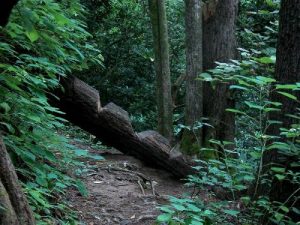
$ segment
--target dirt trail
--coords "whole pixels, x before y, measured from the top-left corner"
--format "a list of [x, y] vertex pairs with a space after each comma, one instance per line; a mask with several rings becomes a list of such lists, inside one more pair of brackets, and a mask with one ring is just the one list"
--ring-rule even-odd
[[140, 161], [132, 157], [124, 155], [115, 150], [107, 150], [97, 151], [86, 146], [80, 147], [87, 149], [91, 152], [103, 155], [106, 160], [100, 161], [88, 161], [87, 163], [93, 168], [83, 177], [83, 181], [86, 185], [89, 192], [89, 197], [83, 197], [75, 190], [70, 190], [67, 195], [67, 199], [71, 207], [75, 208], [79, 213], [79, 217], [84, 225], [147, 225], [154, 224], [156, 218], [159, 213], [157, 208], [159, 205], [166, 204], [168, 200], [168, 195], [176, 196], [178, 197], [189, 191], [184, 187], [182, 182], [173, 179], [170, 174], [162, 170], [151, 168], [145, 165]]

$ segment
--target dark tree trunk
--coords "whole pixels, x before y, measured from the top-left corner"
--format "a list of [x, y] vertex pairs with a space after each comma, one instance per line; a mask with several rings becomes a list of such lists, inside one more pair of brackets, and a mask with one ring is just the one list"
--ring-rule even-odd
[[197, 121], [200, 122], [203, 116], [203, 86], [202, 81], [196, 79], [201, 74], [202, 70], [202, 21], [201, 4], [202, 4], [200, 0], [185, 0], [185, 16], [186, 38], [186, 84], [185, 91], [186, 89], [185, 106], [185, 124], [195, 130], [194, 132], [185, 130], [181, 143], [181, 147], [183, 151], [191, 154], [196, 153], [199, 149], [201, 145], [202, 141], [201, 129], [194, 129]]
[[[237, 59], [237, 44], [235, 34], [235, 25], [237, 17], [238, 4], [238, 0], [209, 0], [204, 4], [203, 11], [203, 71], [217, 67], [215, 62], [227, 62], [231, 59]], [[217, 84], [217, 87], [213, 90], [210, 83], [204, 83], [204, 117], [209, 118], [209, 123], [214, 126], [214, 129], [207, 127], [205, 127], [203, 134], [203, 139], [206, 146], [208, 139], [213, 139], [230, 141], [234, 141], [235, 129], [235, 118], [233, 113], [224, 111], [228, 108], [234, 108], [234, 100], [230, 95], [228, 84]]]
[[190, 166], [194, 164], [185, 158], [180, 152], [175, 149], [172, 149], [168, 140], [158, 133], [154, 131], [145, 131], [137, 134], [133, 129], [127, 112], [113, 103], [110, 103], [102, 108], [101, 106], [99, 93], [94, 89], [75, 77], [71, 77], [66, 79], [62, 82], [65, 92], [56, 93], [60, 97], [60, 101], [56, 101], [53, 98], [53, 104], [57, 105], [62, 111], [66, 113], [65, 118], [72, 122], [88, 132], [94, 135], [105, 144], [114, 147], [125, 154], [132, 155], [153, 166], [157, 166], [167, 170], [177, 177], [184, 177], [194, 172]]
[[152, 26], [153, 36], [153, 41], [155, 56], [155, 67], [157, 83], [157, 96], [158, 118], [158, 132], [171, 141], [173, 134], [173, 113], [172, 106], [171, 83], [170, 73], [169, 50], [168, 33], [166, 13], [164, 0], [149, 0], [149, 5], [151, 22]]
[[20, 185], [16, 174], [15, 169], [11, 161], [8, 153], [1, 137], [0, 138], [0, 194], [1, 206], [5, 208], [4, 210], [0, 210], [0, 225], [34, 225], [35, 221], [30, 207]]
[[19, 223], [15, 212], [13, 206], [12, 206], [10, 201], [9, 196], [1, 180], [0, 181], [0, 224], [3, 225], [18, 225]]
[[200, 120], [203, 115], [203, 107], [202, 109], [203, 98], [202, 94], [203, 90], [201, 81], [196, 80], [198, 76], [202, 71], [202, 23], [201, 4], [201, 0], [185, 0], [185, 15], [186, 37], [186, 108], [185, 117], [186, 125], [190, 126], [194, 125], [195, 122]]
[[8, 22], [9, 17], [12, 10], [15, 5], [17, 4], [18, 0], [3, 0], [5, 1], [1, 2], [0, 13], [0, 26], [2, 26], [4, 27]]
[[[278, 41], [277, 48], [275, 78], [279, 84], [292, 84], [300, 81], [300, 1], [296, 0], [282, 0], [281, 4]], [[299, 101], [297, 102], [274, 92], [271, 96], [271, 100], [275, 102], [282, 102], [282, 111], [277, 113], [272, 113], [269, 119], [283, 122], [281, 126], [275, 125], [270, 128], [269, 133], [273, 135], [279, 136], [280, 132], [279, 128], [282, 127], [289, 128], [293, 124], [299, 124], [299, 120], [293, 118], [286, 115], [289, 114], [295, 115], [298, 113], [297, 108], [299, 108]], [[299, 183], [293, 183], [289, 180], [280, 181], [274, 180], [271, 188], [270, 197], [271, 201], [286, 202], [287, 207], [288, 206], [294, 205], [295, 208], [300, 208], [300, 199], [296, 200], [300, 193], [300, 187]], [[273, 163], [284, 166], [287, 170], [291, 170], [294, 172], [299, 172], [299, 167], [291, 167], [291, 163], [295, 162], [299, 162], [299, 156], [288, 156], [275, 150], [273, 151], [267, 151], [264, 156], [264, 163], [265, 167], [269, 168], [269, 165]], [[295, 222], [300, 220], [300, 215], [294, 214], [290, 214], [295, 220]], [[290, 93], [296, 95], [300, 99], [299, 91]]]

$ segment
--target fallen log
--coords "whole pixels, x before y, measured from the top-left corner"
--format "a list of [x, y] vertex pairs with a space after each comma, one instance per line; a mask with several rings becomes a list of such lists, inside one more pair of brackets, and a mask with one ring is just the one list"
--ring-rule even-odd
[[155, 131], [145, 131], [137, 134], [132, 127], [128, 113], [120, 107], [111, 102], [102, 108], [98, 91], [77, 78], [72, 76], [62, 80], [61, 84], [65, 90], [56, 93], [60, 100], [58, 100], [53, 103], [65, 113], [65, 118], [71, 122], [97, 137], [104, 144], [114, 147], [125, 154], [132, 155], [150, 165], [162, 168], [170, 172], [177, 177], [182, 178], [194, 172], [192, 168], [193, 163], [178, 151], [170, 146], [168, 140]]

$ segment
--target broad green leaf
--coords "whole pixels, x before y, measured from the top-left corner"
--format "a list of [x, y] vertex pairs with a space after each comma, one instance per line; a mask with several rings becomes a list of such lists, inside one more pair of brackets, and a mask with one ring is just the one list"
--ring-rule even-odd
[[269, 83], [276, 82], [276, 80], [272, 78], [261, 76], [260, 76], [255, 77], [259, 80], [260, 80], [264, 82]]
[[277, 174], [274, 176], [280, 181], [284, 180], [286, 176], [285, 175]]
[[164, 213], [166, 214], [162, 214], [158, 216], [157, 220], [160, 222], [167, 222], [171, 220], [172, 216], [172, 214], [168, 214]]
[[278, 93], [293, 100], [297, 100], [297, 97], [289, 93], [285, 92], [278, 91], [277, 93]]
[[75, 149], [74, 151], [75, 155], [80, 156], [87, 156], [88, 155], [88, 151], [87, 150], [79, 149]]
[[240, 212], [236, 210], [223, 210], [223, 212], [229, 215], [236, 217]]
[[285, 168], [281, 167], [271, 167], [271, 170], [277, 173], [283, 173], [287, 170]]
[[28, 38], [29, 38], [31, 42], [34, 42], [38, 40], [39, 39], [39, 35], [37, 31], [33, 26], [31, 29], [26, 31], [25, 33]]
[[279, 206], [279, 207], [283, 212], [288, 213], [290, 211], [289, 208], [283, 205]]
[[278, 84], [277, 86], [276, 84], [276, 89], [282, 89], [293, 90], [297, 88], [297, 85], [293, 84]]
[[257, 58], [256, 61], [261, 63], [264, 64], [274, 64], [275, 63], [275, 59], [270, 57], [260, 57], [262, 58]]
[[208, 73], [201, 73], [200, 76], [202, 78], [206, 81], [212, 81], [213, 80], [212, 76]]
[[227, 112], [231, 112], [239, 114], [244, 114], [246, 113], [236, 109], [226, 109]]
[[232, 85], [231, 84], [230, 89], [235, 89], [244, 90], [248, 90], [250, 89], [243, 86], [237, 85]]
[[263, 106], [257, 105], [257, 104], [253, 102], [245, 101], [245, 104], [250, 108], [258, 109], [259, 110], [263, 110], [264, 109]]
[[182, 205], [178, 204], [172, 204], [172, 205], [175, 209], [179, 211], [183, 211], [187, 209]]

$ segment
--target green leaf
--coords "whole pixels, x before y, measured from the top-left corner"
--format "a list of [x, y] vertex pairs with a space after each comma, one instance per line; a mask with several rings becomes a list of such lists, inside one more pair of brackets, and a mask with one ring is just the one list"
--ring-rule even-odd
[[58, 25], [64, 25], [68, 23], [69, 23], [70, 20], [64, 16], [65, 15], [59, 13], [55, 13], [54, 16], [56, 21]]
[[175, 211], [171, 209], [167, 206], [163, 206], [158, 208], [162, 211], [170, 214], [175, 213]]
[[262, 58], [257, 58], [256, 61], [261, 63], [264, 64], [274, 64], [275, 63], [275, 59], [271, 57], [260, 57]]
[[31, 29], [26, 31], [25, 33], [28, 38], [29, 38], [31, 42], [34, 42], [38, 40], [39, 39], [39, 35], [37, 31], [33, 26]]
[[176, 204], [172, 204], [172, 205], [175, 209], [179, 211], [183, 211], [187, 209], [182, 205]]
[[285, 175], [277, 174], [274, 176], [280, 181], [284, 180], [286, 176]]
[[281, 167], [271, 167], [271, 170], [277, 173], [283, 173], [287, 170], [285, 168]]
[[236, 217], [240, 212], [236, 210], [223, 210], [223, 212], [229, 215]]
[[202, 73], [201, 72], [200, 77], [204, 79], [204, 81], [212, 81], [213, 80], [212, 76], [208, 73]]
[[297, 88], [297, 85], [293, 84], [278, 84], [277, 86], [276, 84], [276, 89], [282, 89], [293, 90]]
[[266, 83], [269, 83], [276, 82], [276, 80], [272, 78], [261, 76], [257, 76], [256, 79], [260, 80]]
[[86, 197], [88, 196], [88, 192], [84, 183], [80, 180], [76, 180], [76, 186], [78, 190], [82, 196]]
[[234, 89], [245, 90], [249, 90], [249, 89], [243, 86], [237, 85], [232, 85], [231, 84], [230, 89]]
[[192, 204], [187, 204], [187, 210], [194, 212], [196, 212], [197, 213], [203, 211], [201, 209]]
[[239, 114], [244, 114], [246, 113], [235, 109], [226, 109], [227, 112], [231, 112]]
[[10, 107], [8, 104], [9, 103], [3, 102], [1, 103], [0, 104], [0, 108], [4, 109], [4, 112], [5, 114], [9, 112], [11, 108]]
[[278, 91], [277, 93], [278, 93], [293, 100], [297, 100], [297, 97], [289, 93], [285, 92]]
[[282, 205], [279, 207], [283, 212], [288, 213], [289, 212], [289, 208], [283, 205]]
[[277, 221], [281, 221], [284, 217], [284, 214], [276, 212], [275, 211], [275, 215], [274, 216]]
[[36, 122], [40, 123], [41, 122], [41, 118], [35, 115], [27, 115], [28, 118], [33, 121]]
[[168, 214], [164, 213], [166, 214], [162, 214], [158, 216], [157, 220], [160, 222], [167, 222], [171, 220], [172, 216], [172, 214]]
[[250, 108], [258, 109], [259, 110], [263, 110], [263, 106], [257, 105], [257, 104], [253, 102], [245, 101], [245, 104]]
[[88, 151], [87, 150], [79, 149], [75, 149], [74, 152], [76, 156], [87, 156], [88, 155]]

